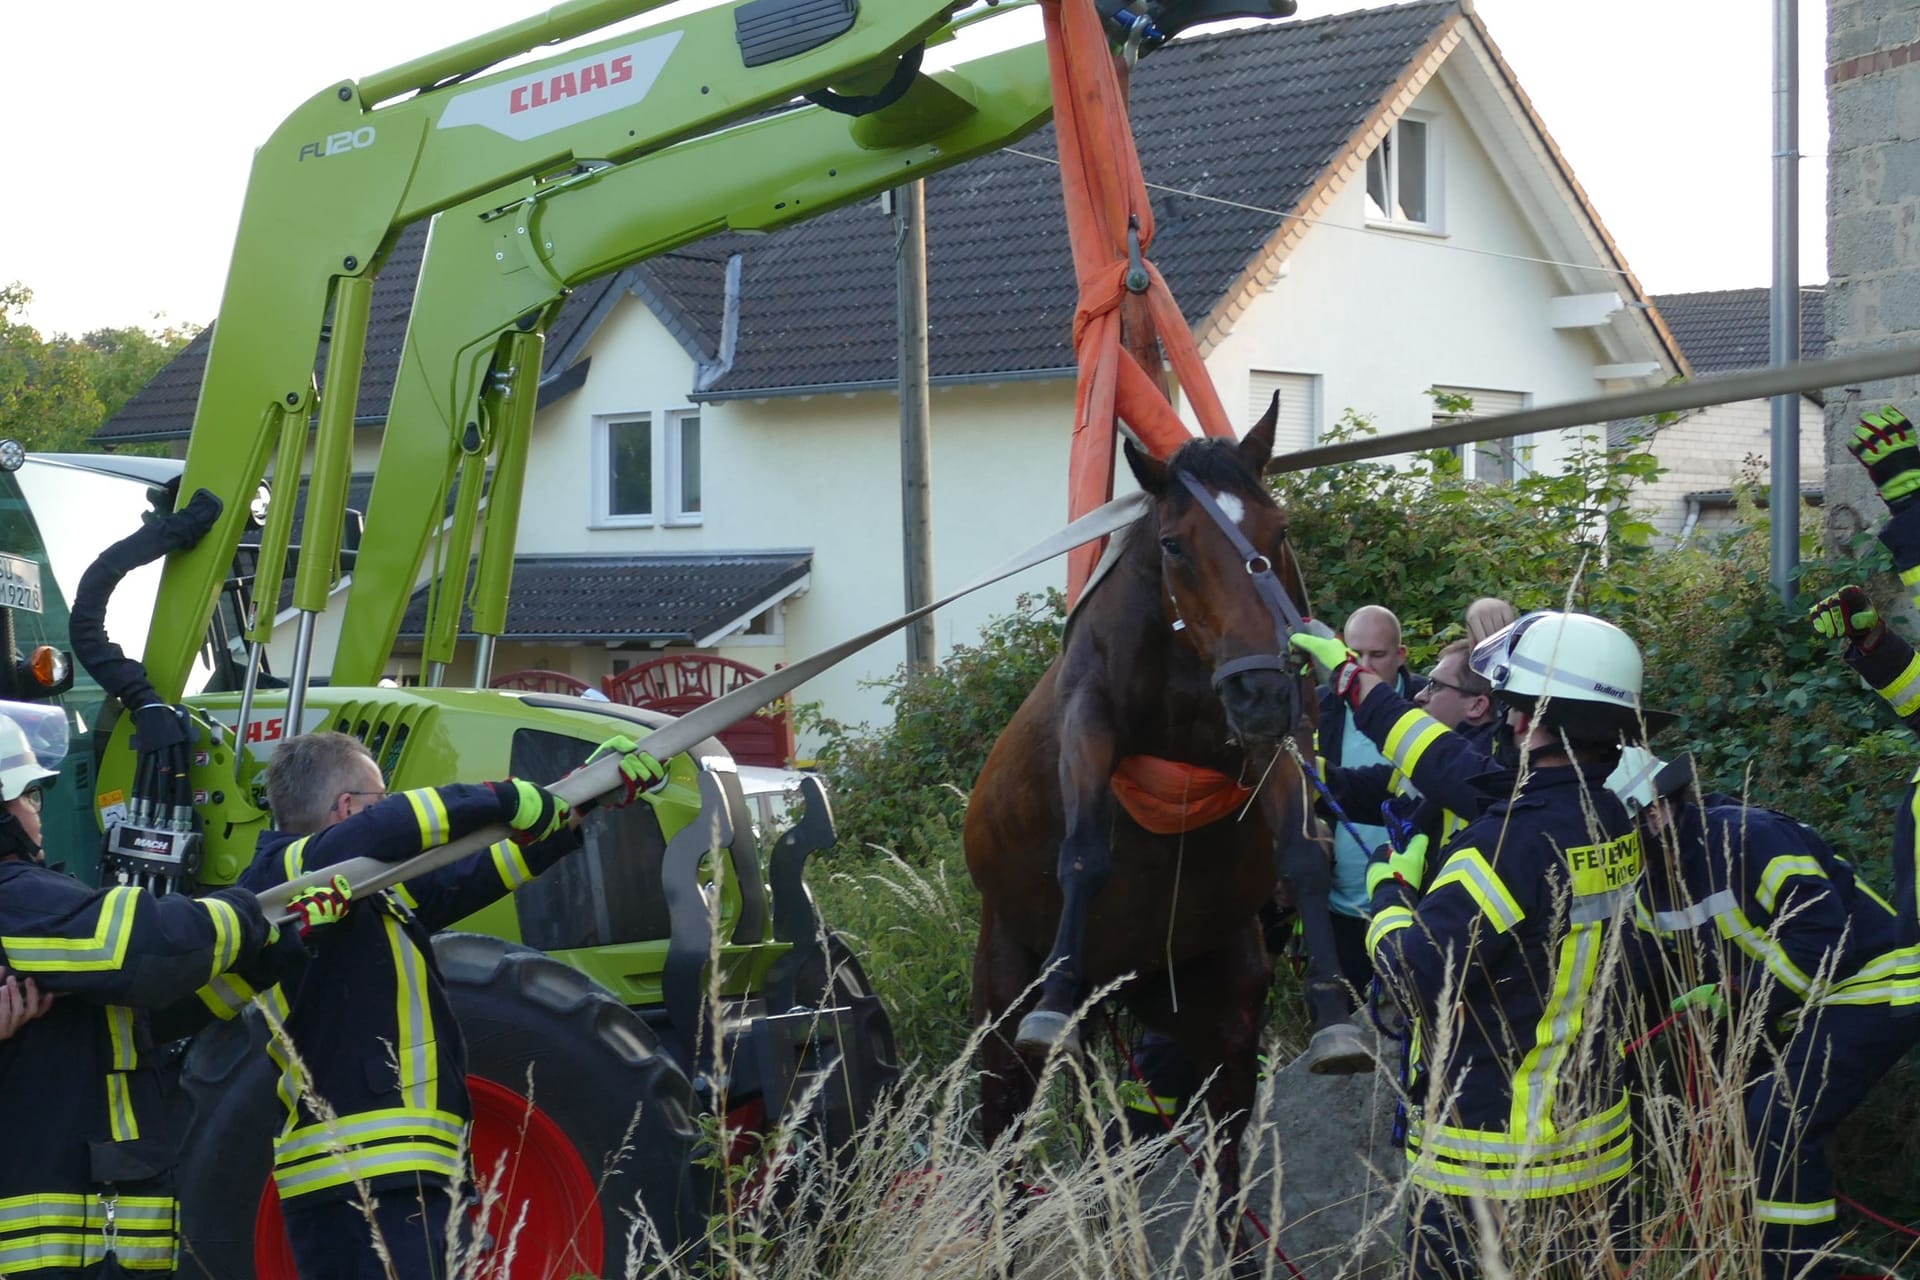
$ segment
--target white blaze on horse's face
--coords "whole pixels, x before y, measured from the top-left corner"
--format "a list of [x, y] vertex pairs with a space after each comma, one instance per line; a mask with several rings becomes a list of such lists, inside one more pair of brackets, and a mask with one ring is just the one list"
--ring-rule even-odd
[[1242, 500], [1234, 494], [1215, 491], [1212, 495], [1214, 500], [1221, 510], [1235, 525], [1244, 527], [1245, 506]]

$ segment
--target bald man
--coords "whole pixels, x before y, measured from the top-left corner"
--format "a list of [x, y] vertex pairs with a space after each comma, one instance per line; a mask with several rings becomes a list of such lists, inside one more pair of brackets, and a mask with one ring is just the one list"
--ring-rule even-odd
[[[1373, 972], [1364, 944], [1370, 903], [1365, 888], [1366, 865], [1373, 850], [1388, 840], [1376, 814], [1348, 814], [1366, 844], [1362, 844], [1344, 824], [1335, 824], [1334, 875], [1330, 901], [1342, 975], [1363, 998]], [[1398, 617], [1390, 610], [1377, 604], [1355, 609], [1347, 619], [1341, 638], [1359, 657], [1359, 664], [1410, 702], [1424, 687], [1426, 682], [1405, 669], [1407, 654]], [[1356, 725], [1348, 702], [1321, 690], [1317, 745], [1324, 769], [1356, 768], [1389, 763], [1372, 741]]]

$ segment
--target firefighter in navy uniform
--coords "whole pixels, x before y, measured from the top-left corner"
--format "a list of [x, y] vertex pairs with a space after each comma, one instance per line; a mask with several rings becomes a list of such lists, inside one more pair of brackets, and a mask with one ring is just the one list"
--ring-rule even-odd
[[251, 893], [232, 887], [200, 899], [117, 886], [95, 890], [41, 864], [40, 792], [56, 778], [45, 732], [37, 757], [18, 719], [47, 728], [60, 709], [0, 704], [0, 963], [53, 999], [43, 1014], [0, 1043], [0, 1097], [5, 1099], [4, 1137], [0, 1137], [0, 1275], [48, 1280], [173, 1273], [178, 1215], [170, 1177], [176, 1154], [151, 1053], [156, 1039], [171, 1038], [153, 1027], [168, 1009], [203, 1008], [209, 982], [262, 957], [274, 933]]
[[1643, 982], [1677, 1008], [1696, 1006], [1736, 1021], [1753, 1018], [1781, 1052], [1755, 1052], [1746, 1087], [1747, 1134], [1755, 1146], [1754, 1219], [1761, 1224], [1762, 1275], [1768, 1279], [1837, 1277], [1843, 1270], [1838, 1257], [1819, 1257], [1838, 1237], [1828, 1143], [1838, 1125], [1882, 1075], [1920, 1038], [1920, 1019], [1888, 1015], [1920, 998], [1920, 974], [1898, 944], [1894, 913], [1812, 829], [1782, 814], [1714, 794], [1696, 801], [1691, 757], [1662, 762], [1641, 747], [1629, 747], [1608, 784], [1640, 821], [1646, 863], [1635, 910], [1638, 927], [1666, 950], [1674, 963], [1636, 964]]
[[[1868, 469], [1892, 516], [1878, 534], [1890, 552], [1901, 581], [1910, 593], [1920, 593], [1920, 439], [1913, 424], [1897, 409], [1890, 406], [1862, 417], [1848, 448]], [[1887, 627], [1870, 597], [1859, 587], [1849, 585], [1819, 601], [1809, 613], [1815, 630], [1829, 639], [1846, 641], [1843, 659], [1884, 698], [1910, 729], [1920, 736], [1920, 659], [1906, 640]], [[1894, 905], [1903, 947], [1920, 949], [1920, 828], [1915, 821], [1920, 806], [1920, 774], [1914, 774], [1904, 801], [1897, 809], [1893, 855]]]
[[[424, 788], [388, 796], [380, 770], [358, 739], [323, 731], [279, 745], [269, 771], [269, 801], [278, 830], [264, 833], [241, 883], [257, 892], [354, 856], [396, 862], [489, 825], [510, 825], [516, 838], [360, 902], [266, 998], [283, 1028], [270, 1042], [290, 1116], [276, 1140], [274, 1175], [296, 1264], [303, 1280], [388, 1276], [369, 1235], [368, 1208], [398, 1277], [422, 1280], [446, 1274], [455, 1201], [467, 1194], [466, 1131], [471, 1119], [464, 1044], [432, 953], [431, 935], [522, 886], [582, 842], [564, 800], [526, 781]], [[626, 738], [613, 738], [599, 750], [620, 752], [627, 802], [666, 773]], [[330, 1122], [316, 1115], [315, 1098], [332, 1110]]]
[[[1470, 664], [1506, 707], [1526, 768], [1489, 774], [1480, 784], [1486, 802], [1478, 816], [1430, 858], [1425, 834], [1376, 862], [1370, 873], [1374, 913], [1369, 939], [1376, 967], [1414, 1019], [1426, 1084], [1411, 1099], [1407, 1148], [1414, 1194], [1406, 1241], [1413, 1274], [1424, 1278], [1478, 1275], [1482, 1245], [1500, 1252], [1516, 1216], [1553, 1239], [1555, 1251], [1595, 1262], [1618, 1226], [1633, 1141], [1609, 992], [1598, 990], [1609, 938], [1627, 915], [1642, 855], [1631, 817], [1604, 785], [1626, 742], [1640, 739], [1646, 714], [1640, 710], [1641, 657], [1630, 637], [1601, 619], [1577, 613], [1535, 612], [1476, 646]], [[1497, 1240], [1481, 1242], [1472, 1199], [1487, 1207]]]

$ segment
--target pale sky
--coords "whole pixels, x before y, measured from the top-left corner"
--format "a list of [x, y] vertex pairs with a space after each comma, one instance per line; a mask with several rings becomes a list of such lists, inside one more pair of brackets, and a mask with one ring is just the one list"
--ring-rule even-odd
[[[46, 334], [169, 320], [204, 323], [215, 315], [252, 151], [295, 106], [341, 77], [360, 77], [541, 11], [540, 0], [326, 0], [197, 0], [171, 5], [144, 0], [94, 0], [90, 3], [0, 5], [0, 83], [7, 85], [8, 121], [0, 151], [12, 176], [0, 205], [0, 284], [20, 279], [36, 293], [29, 318]], [[1770, 283], [1772, 101], [1770, 6], [1755, 0], [1617, 0], [1605, 5], [1559, 0], [1476, 0], [1479, 13], [1646, 290], [1656, 293], [1759, 286]], [[1823, 0], [1801, 3], [1801, 280], [1824, 281], [1825, 128]], [[1301, 0], [1302, 19], [1364, 6], [1350, 0]], [[1004, 28], [1036, 17], [1030, 12], [990, 24]]]

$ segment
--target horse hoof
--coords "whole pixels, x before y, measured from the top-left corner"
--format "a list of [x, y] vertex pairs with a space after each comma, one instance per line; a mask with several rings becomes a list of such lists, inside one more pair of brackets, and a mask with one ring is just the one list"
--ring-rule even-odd
[[1019, 1052], [1027, 1054], [1044, 1054], [1057, 1048], [1065, 1054], [1078, 1055], [1080, 1048], [1078, 1028], [1071, 1025], [1067, 1013], [1040, 1009], [1029, 1013], [1021, 1020], [1016, 1033], [1015, 1046]]
[[1373, 1052], [1357, 1029], [1349, 1023], [1342, 1022], [1323, 1027], [1314, 1033], [1305, 1055], [1309, 1071], [1315, 1074], [1339, 1075], [1372, 1072], [1376, 1065]]

